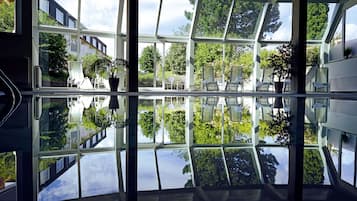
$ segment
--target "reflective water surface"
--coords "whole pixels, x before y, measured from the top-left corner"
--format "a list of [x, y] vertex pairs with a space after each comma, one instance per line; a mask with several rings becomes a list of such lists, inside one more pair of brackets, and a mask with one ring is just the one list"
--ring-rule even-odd
[[[288, 200], [289, 194], [296, 193], [288, 188], [302, 180], [303, 200], [354, 200], [356, 192], [356, 152], [357, 142], [356, 137], [357, 101], [319, 97], [298, 98], [289, 96], [281, 97], [258, 96], [254, 97], [220, 96], [142, 96], [138, 97], [137, 112], [137, 121], [129, 123], [129, 96], [83, 95], [70, 96], [29, 96], [24, 98], [18, 112], [1, 127], [1, 133], [8, 132], [2, 136], [2, 152], [0, 156], [0, 189], [15, 189], [21, 182], [16, 177], [32, 173], [32, 183], [36, 200], [57, 200], [80, 199], [92, 197], [96, 200], [125, 200], [127, 179], [137, 179], [137, 188], [140, 200]], [[131, 176], [126, 169], [129, 160], [136, 160], [127, 157], [127, 136], [137, 134], [137, 174]], [[29, 164], [20, 164], [27, 171], [19, 171], [15, 174], [16, 160], [24, 156], [10, 150], [31, 150], [31, 159]], [[20, 120], [25, 112], [29, 118], [29, 129], [25, 129]], [[30, 135], [22, 139], [5, 137], [11, 133], [15, 136]], [[136, 125], [137, 133], [129, 133], [129, 125]], [[297, 106], [299, 101], [304, 101], [303, 108]], [[296, 117], [303, 117], [303, 122], [298, 123]], [[298, 153], [302, 154], [304, 158], [297, 158]], [[299, 143], [303, 145], [299, 153]], [[293, 127], [297, 124], [303, 127]], [[18, 144], [12, 145], [16, 140]]]

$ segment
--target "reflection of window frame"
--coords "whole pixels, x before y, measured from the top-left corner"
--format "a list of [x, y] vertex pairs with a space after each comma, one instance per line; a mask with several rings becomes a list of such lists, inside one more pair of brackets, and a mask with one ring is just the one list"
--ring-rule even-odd
[[39, 0], [39, 6], [40, 10], [44, 11], [45, 13], [49, 14], [49, 0]]
[[76, 24], [74, 20], [70, 18], [68, 20], [68, 27], [71, 28], [75, 28]]
[[56, 161], [56, 173], [58, 173], [64, 169], [64, 158], [62, 158]]
[[64, 23], [64, 14], [60, 9], [56, 8], [55, 11], [56, 21], [57, 21], [63, 25]]
[[73, 37], [71, 36], [70, 42], [71, 40], [70, 45], [70, 49], [72, 52], [76, 52], [77, 50], [77, 41], [76, 37]]

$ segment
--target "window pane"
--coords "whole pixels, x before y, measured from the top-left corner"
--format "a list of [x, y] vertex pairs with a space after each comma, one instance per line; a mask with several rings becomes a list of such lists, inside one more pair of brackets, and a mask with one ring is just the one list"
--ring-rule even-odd
[[187, 150], [180, 149], [170, 150], [163, 149], [157, 151], [158, 162], [160, 178], [161, 180], [162, 189], [183, 188], [192, 187], [192, 173], [188, 155]]
[[329, 151], [330, 157], [331, 157], [336, 170], [339, 172], [339, 154], [341, 150], [339, 149], [341, 141], [340, 142], [341, 131], [326, 128], [327, 136], [327, 147]]
[[78, 198], [79, 194], [78, 175], [78, 168], [77, 161], [75, 155], [68, 155], [70, 156], [47, 158], [39, 158], [39, 178], [39, 190], [38, 199], [39, 201], [54, 200], [61, 200], [74, 199]]
[[343, 57], [342, 34], [342, 19], [341, 19], [338, 26], [330, 43], [330, 46], [329, 59], [332, 60], [342, 59]]
[[[159, 78], [162, 73], [162, 71], [160, 67], [161, 65], [163, 46], [161, 43], [157, 44], [155, 49], [154, 44], [148, 43], [139, 43], [138, 47], [139, 61], [138, 67], [139, 69], [139, 87], [155, 87], [160, 87], [162, 82]], [[156, 71], [156, 78], [154, 77], [155, 75], [155, 69]], [[156, 82], [156, 86], [155, 86], [155, 82]]]
[[197, 174], [198, 183], [195, 184], [203, 187], [223, 187], [228, 186], [228, 182], [221, 150], [219, 149], [195, 149], [193, 153], [193, 159], [195, 170], [196, 175]]
[[101, 0], [99, 4], [97, 0], [84, 0], [86, 1], [82, 1], [81, 8], [81, 20], [82, 28], [85, 29], [90, 29], [102, 31], [108, 31], [115, 32], [117, 27], [117, 21], [119, 1], [115, 0]]
[[287, 184], [288, 182], [289, 168], [289, 155], [288, 150], [289, 149], [280, 147], [278, 148], [260, 148], [258, 154], [259, 152], [259, 158], [261, 165], [263, 177], [266, 183], [275, 184]]
[[352, 48], [352, 52], [351, 55], [344, 55], [347, 56], [352, 56], [357, 55], [357, 50], [356, 46], [357, 42], [357, 35], [356, 37], [357, 29], [357, 5], [355, 5], [347, 10], [346, 13], [346, 38], [345, 47], [348, 48]]
[[14, 33], [15, 31], [15, 2], [17, 1], [13, 0], [9, 0], [11, 1], [0, 1], [0, 32], [7, 32]]
[[342, 134], [342, 147], [341, 164], [341, 179], [352, 185], [354, 185], [355, 161], [354, 162], [355, 157], [356, 139], [356, 137], [350, 134]]
[[139, 150], [138, 153], [138, 189], [139, 191], [152, 190], [158, 190], [158, 180], [156, 172], [155, 160], [154, 151], [150, 150]]
[[193, 13], [194, 3], [194, 1], [191, 5], [190, 1], [182, 1], [166, 0], [162, 2], [160, 21], [158, 33], [160, 35], [183, 35], [185, 36], [189, 34], [191, 22], [191, 18], [186, 17], [186, 13]]
[[202, 1], [200, 9], [199, 7], [198, 19], [197, 24], [195, 32], [195, 36], [199, 36], [222, 37], [224, 32], [228, 17], [229, 12], [231, 5], [231, 1], [217, 1], [206, 0]]
[[78, 12], [78, 0], [56, 0], [52, 1], [44, 0], [39, 0], [39, 11], [38, 9], [39, 24], [55, 26], [60, 26], [72, 28], [75, 28], [77, 24]]
[[258, 174], [257, 173], [255, 161], [253, 158], [253, 154], [252, 149], [225, 149], [225, 155], [230, 176], [232, 185], [234, 186], [241, 185], [258, 184], [260, 183]]
[[264, 24], [262, 30], [262, 34], [260, 37], [261, 40], [287, 41], [291, 39], [292, 22], [292, 4], [290, 3], [278, 3], [271, 5], [268, 9], [267, 14], [264, 20]]
[[139, 35], [145, 34], [154, 35], [156, 29], [156, 25], [159, 7], [159, 0], [139, 0], [139, 17], [138, 21], [139, 21], [138, 29]]
[[105, 153], [86, 154], [82, 156], [80, 160], [81, 164], [80, 168], [81, 176], [81, 188], [83, 197], [99, 195], [115, 193], [119, 191], [118, 186], [118, 179], [117, 164], [115, 154], [115, 152], [109, 152]]
[[259, 16], [262, 10], [264, 4], [259, 2], [249, 1], [236, 1], [234, 10], [231, 17], [228, 31], [227, 36], [229, 38], [244, 38], [242, 39], [248, 38], [253, 39], [255, 36], [255, 31], [256, 25], [258, 22]]

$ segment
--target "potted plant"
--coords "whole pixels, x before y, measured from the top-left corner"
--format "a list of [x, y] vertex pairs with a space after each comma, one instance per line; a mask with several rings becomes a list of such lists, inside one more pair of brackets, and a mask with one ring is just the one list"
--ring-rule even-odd
[[289, 143], [290, 139], [289, 130], [290, 122], [290, 118], [288, 113], [279, 109], [278, 109], [277, 113], [273, 115], [271, 120], [266, 123], [268, 123], [268, 127], [270, 132], [269, 135], [274, 136], [276, 137], [275, 142], [281, 144], [285, 144]]
[[269, 67], [273, 69], [273, 71], [275, 90], [276, 93], [282, 93], [283, 86], [284, 84], [283, 80], [289, 78], [290, 71], [291, 57], [292, 53], [291, 52], [291, 45], [283, 45], [278, 47], [278, 51], [276, 52], [271, 53], [267, 59], [268, 64], [268, 68]]
[[351, 58], [352, 54], [352, 48], [351, 47], [347, 47], [344, 51], [344, 55], [345, 59], [350, 58]]
[[111, 60], [110, 59], [106, 57], [101, 57], [103, 58], [99, 58], [92, 64], [97, 70], [98, 74], [102, 77], [109, 77], [108, 79], [110, 87], [110, 91], [116, 91], [118, 90], [119, 82], [119, 75], [124, 72], [125, 72], [128, 65], [127, 61], [123, 59], [119, 59]]

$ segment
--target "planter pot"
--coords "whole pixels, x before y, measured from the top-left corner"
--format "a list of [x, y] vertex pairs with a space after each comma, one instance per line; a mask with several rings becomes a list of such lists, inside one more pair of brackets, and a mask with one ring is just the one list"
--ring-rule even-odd
[[116, 96], [110, 96], [109, 107], [110, 110], [114, 110], [119, 108], [118, 97]]
[[283, 104], [282, 97], [275, 97], [274, 104], [274, 108], [283, 108]]
[[109, 78], [110, 91], [118, 91], [119, 79], [120, 78]]
[[284, 82], [275, 82], [274, 85], [275, 89], [275, 93], [282, 93], [283, 90]]

